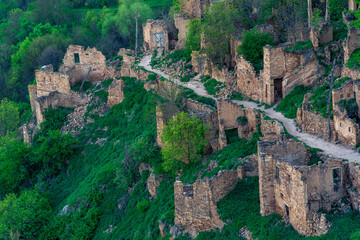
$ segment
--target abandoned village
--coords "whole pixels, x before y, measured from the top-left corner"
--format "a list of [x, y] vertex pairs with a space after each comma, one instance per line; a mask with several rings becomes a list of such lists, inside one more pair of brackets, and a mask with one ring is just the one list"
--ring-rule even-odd
[[[343, 23], [348, 27], [345, 38], [335, 38], [337, 27], [333, 25], [326, 8], [326, 14], [316, 24], [312, 24], [315, 13], [310, 0], [307, 7], [308, 22], [306, 26], [299, 25], [294, 33], [288, 32], [287, 42], [281, 41], [272, 22], [254, 27], [255, 32], [269, 35], [276, 41], [263, 47], [262, 69], [258, 69], [237, 50], [243, 42], [242, 32], [231, 37], [229, 66], [220, 68], [202, 51], [207, 48], [207, 39], [202, 35], [200, 51], [191, 51], [191, 60], [178, 63], [165, 62], [165, 58], [175, 52], [184, 50], [190, 22], [194, 19], [201, 19], [208, 8], [220, 1], [206, 0], [183, 0], [180, 12], [174, 15], [175, 25], [178, 31], [176, 39], [169, 33], [167, 21], [149, 19], [142, 26], [144, 43], [138, 50], [120, 49], [116, 58], [108, 59], [97, 48], [69, 45], [59, 70], [55, 72], [52, 65], [46, 65], [35, 71], [36, 83], [28, 87], [33, 116], [20, 130], [24, 142], [31, 144], [42, 123], [46, 120], [46, 111], [50, 108], [73, 108], [61, 130], [62, 134], [79, 135], [84, 126], [97, 120], [86, 115], [98, 88], [107, 92], [107, 101], [97, 105], [91, 112], [102, 116], [126, 99], [126, 79], [135, 79], [142, 82], [146, 91], [151, 91], [169, 101], [156, 106], [156, 145], [163, 149], [167, 144], [162, 137], [166, 125], [179, 113], [183, 112], [202, 121], [208, 128], [205, 151], [213, 154], [231, 145], [233, 136], [250, 141], [254, 135], [261, 132], [261, 136], [257, 142], [257, 153], [244, 157], [239, 156], [232, 168], [220, 168], [219, 163], [212, 161], [192, 182], [181, 180], [181, 171], [176, 175], [174, 185], [174, 225], [159, 220], [158, 225], [161, 236], [169, 235], [171, 240], [187, 234], [194, 240], [201, 232], [216, 230], [222, 231], [227, 222], [220, 217], [217, 204], [243, 182], [252, 177], [258, 177], [260, 213], [263, 217], [275, 214], [281, 216], [281, 222], [304, 236], [320, 236], [327, 233], [333, 226], [326, 216], [337, 206], [340, 215], [352, 210], [360, 211], [360, 155], [357, 149], [360, 145], [360, 68], [352, 67], [348, 64], [360, 48], [360, 29], [351, 26], [352, 18], [350, 13], [359, 7], [354, 0], [348, 0], [348, 12], [342, 12]], [[150, 175], [146, 181], [146, 187], [152, 199], [158, 198], [158, 188], [167, 176], [154, 172], [154, 167], [147, 163], [141, 163], [137, 171], [149, 171]], [[291, 96], [301, 86], [307, 90], [293, 117], [283, 116], [278, 108], [283, 100]], [[196, 97], [183, 98], [180, 104], [173, 104], [175, 97], [191, 90]], [[242, 228], [238, 236], [248, 239], [254, 239], [250, 230]], [[216, 82], [216, 94], [208, 92], [207, 81]], [[201, 177], [202, 172], [217, 169], [212, 177]], [[315, 109], [316, 101], [322, 100], [326, 110]], [[107, 138], [97, 138], [91, 143], [102, 146]], [[102, 83], [112, 78], [111, 84], [105, 87]], [[95, 87], [89, 91], [85, 89], [90, 82]], [[69, 206], [63, 208], [62, 214], [67, 214]], [[324, 91], [319, 100], [315, 99], [320, 91]], [[111, 226], [107, 231], [112, 231], [115, 226]], [[256, 13], [257, 9], [254, 5], [252, 11]]]

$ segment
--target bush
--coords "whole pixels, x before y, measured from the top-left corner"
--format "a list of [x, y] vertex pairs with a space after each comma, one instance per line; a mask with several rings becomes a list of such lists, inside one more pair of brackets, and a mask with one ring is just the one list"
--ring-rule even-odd
[[311, 88], [300, 85], [294, 88], [281, 102], [276, 108], [276, 110], [281, 112], [285, 115], [284, 116], [288, 118], [295, 119], [297, 115], [297, 111], [302, 105], [304, 98], [305, 94], [309, 92], [307, 91]]
[[219, 82], [214, 79], [210, 79], [209, 81], [205, 82], [204, 86], [209, 94], [214, 96], [218, 96], [217, 95], [222, 88], [224, 87], [224, 83]]
[[[311, 96], [309, 100], [310, 104], [310, 109], [321, 114], [323, 116], [321, 117], [327, 118], [327, 103], [329, 91], [329, 85], [330, 84], [326, 83], [325, 84], [319, 87], [312, 92], [313, 96]], [[330, 107], [329, 111], [331, 115], [332, 109], [332, 105], [330, 102]]]
[[96, 96], [100, 98], [103, 102], [107, 102], [108, 94], [108, 92], [104, 91], [99, 91], [95, 92], [94, 96]]
[[107, 88], [112, 84], [113, 80], [111, 77], [110, 79], [108, 79], [102, 82], [102, 86], [103, 88]]
[[138, 203], [136, 206], [137, 209], [142, 212], [145, 212], [149, 209], [150, 205], [150, 201], [146, 199], [144, 199], [139, 202]]
[[196, 18], [190, 20], [187, 26], [187, 30], [188, 28], [186, 35], [185, 46], [190, 52], [195, 51], [199, 51], [201, 46], [201, 31], [202, 29], [200, 20]]
[[253, 31], [249, 31], [244, 34], [243, 39], [242, 45], [239, 45], [238, 49], [238, 53], [244, 55], [245, 59], [250, 62], [251, 62], [257, 72], [258, 72], [263, 69], [263, 47], [267, 45], [274, 45], [274, 40], [272, 36], [268, 33], [262, 33], [258, 31], [252, 30]]
[[360, 48], [359, 48], [355, 50], [351, 55], [346, 65], [348, 67], [354, 69], [358, 69], [359, 71], [360, 67]]
[[59, 107], [56, 109], [51, 107], [47, 109], [46, 108], [44, 115], [45, 121], [41, 123], [40, 128], [41, 128], [41, 132], [47, 132], [51, 130], [59, 130], [63, 126], [65, 121], [67, 118], [68, 114], [72, 113], [74, 109], [69, 108]]

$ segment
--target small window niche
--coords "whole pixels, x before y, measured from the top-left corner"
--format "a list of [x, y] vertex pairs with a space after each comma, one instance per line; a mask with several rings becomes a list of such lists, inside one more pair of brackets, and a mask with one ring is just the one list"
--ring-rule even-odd
[[275, 170], [275, 179], [278, 181], [276, 182], [280, 182], [279, 173], [279, 169], [276, 165]]
[[74, 62], [76, 63], [80, 63], [80, 58], [79, 53], [74, 53]]
[[334, 168], [332, 172], [333, 182], [334, 191], [338, 191], [338, 189], [339, 189], [341, 185], [341, 181], [342, 177], [341, 175], [342, 173], [341, 168]]

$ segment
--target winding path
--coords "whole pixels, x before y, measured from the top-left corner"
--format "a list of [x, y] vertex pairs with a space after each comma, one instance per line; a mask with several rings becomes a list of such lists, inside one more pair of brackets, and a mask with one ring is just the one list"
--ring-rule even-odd
[[[325, 140], [319, 137], [303, 132], [298, 132], [296, 129], [296, 124], [293, 119], [289, 119], [283, 116], [281, 112], [277, 112], [272, 108], [266, 109], [253, 102], [245, 101], [233, 100], [233, 102], [239, 105], [242, 105], [247, 108], [252, 108], [264, 111], [266, 115], [273, 119], [277, 120], [283, 124], [287, 131], [287, 132], [306, 144], [311, 147], [321, 149], [325, 153], [331, 156], [342, 159], [346, 159], [352, 162], [360, 162], [360, 154], [355, 151], [349, 147], [340, 144], [336, 144]], [[180, 82], [179, 79], [172, 78], [167, 74], [157, 69], [153, 69], [150, 65], [151, 55], [147, 55], [142, 58], [139, 65], [143, 67], [147, 70], [151, 71], [165, 78], [170, 80], [179, 85], [190, 88], [198, 95], [215, 99], [213, 96], [209, 95], [201, 82], [193, 80], [187, 83]]]

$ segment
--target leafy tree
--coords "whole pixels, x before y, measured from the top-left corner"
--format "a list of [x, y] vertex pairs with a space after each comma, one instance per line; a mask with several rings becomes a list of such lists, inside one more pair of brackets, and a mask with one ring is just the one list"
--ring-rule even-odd
[[16, 130], [19, 127], [20, 121], [18, 108], [10, 101], [9, 100], [5, 99], [0, 102], [0, 137], [1, 137], [5, 136], [8, 132], [12, 132]]
[[22, 139], [18, 138], [14, 138], [8, 135], [1, 139], [0, 144], [0, 200], [8, 193], [16, 193], [19, 189], [20, 184], [26, 179], [27, 174], [27, 170], [25, 166], [28, 160], [29, 153], [29, 149], [24, 143]]
[[256, 71], [259, 72], [263, 67], [263, 47], [266, 45], [274, 45], [274, 40], [270, 34], [268, 33], [265, 34], [255, 30], [253, 30], [245, 33], [243, 37], [243, 43], [238, 48], [238, 52], [239, 54], [243, 54], [246, 60], [250, 61], [253, 65]]
[[212, 5], [210, 9], [207, 10], [202, 20], [203, 22], [203, 30], [205, 42], [205, 52], [210, 59], [215, 64], [219, 67], [223, 67], [224, 66], [228, 68], [230, 67], [230, 43], [231, 37], [235, 32], [236, 29], [233, 20], [236, 13], [229, 2], [220, 2]]
[[47, 177], [53, 176], [59, 173], [61, 169], [69, 164], [69, 160], [76, 151], [78, 149], [77, 142], [71, 134], [62, 135], [59, 130], [51, 130], [46, 134], [40, 136], [37, 140], [31, 147], [33, 154], [31, 161], [34, 166], [34, 169], [37, 169], [43, 172], [44, 176]]
[[201, 158], [201, 154], [207, 144], [205, 138], [208, 128], [201, 120], [195, 117], [190, 116], [184, 112], [180, 112], [172, 119], [168, 123], [164, 128], [161, 138], [164, 143], [164, 148], [163, 146], [162, 152], [164, 159], [163, 167], [166, 172], [175, 171], [179, 169], [180, 163], [190, 164], [195, 162]]
[[[134, 40], [131, 42], [135, 42], [135, 13], [137, 8], [140, 16], [139, 19], [139, 26], [146, 22], [146, 20], [154, 17], [154, 14], [150, 7], [141, 0], [120, 0], [118, 10], [116, 14], [109, 14], [104, 20], [102, 32], [103, 36], [105, 36], [110, 33], [114, 31], [120, 34], [121, 38], [128, 40]], [[142, 32], [140, 29], [140, 33]]]
[[190, 51], [199, 51], [201, 46], [201, 22], [200, 20], [195, 18], [195, 19], [190, 20], [188, 24], [188, 30], [186, 34], [185, 47]]
[[2, 201], [0, 201], [0, 235], [2, 239], [37, 239], [39, 233], [42, 227], [48, 220], [52, 214], [51, 209], [49, 202], [45, 197], [41, 196], [37, 190], [23, 192], [18, 198], [15, 194], [10, 194]]

